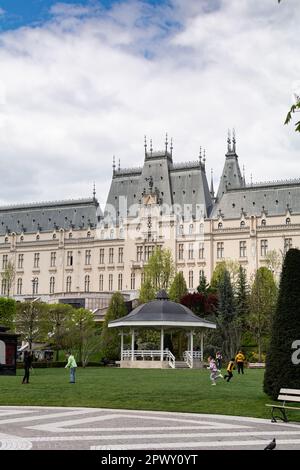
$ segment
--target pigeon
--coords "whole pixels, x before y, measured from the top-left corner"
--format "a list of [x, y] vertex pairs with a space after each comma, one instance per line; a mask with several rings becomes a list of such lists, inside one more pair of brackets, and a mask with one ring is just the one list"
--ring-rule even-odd
[[274, 450], [276, 446], [276, 440], [275, 438], [263, 449], [266, 450]]

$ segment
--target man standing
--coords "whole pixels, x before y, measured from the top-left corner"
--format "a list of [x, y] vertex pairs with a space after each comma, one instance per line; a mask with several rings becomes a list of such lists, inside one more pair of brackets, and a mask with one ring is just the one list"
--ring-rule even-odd
[[239, 375], [241, 371], [243, 375], [244, 373], [244, 365], [245, 357], [241, 350], [239, 351], [235, 358], [236, 364], [237, 362], [238, 373]]
[[32, 363], [33, 357], [31, 351], [25, 351], [24, 354], [24, 376], [22, 382], [22, 384], [28, 384], [29, 382], [30, 369], [32, 365]]
[[74, 357], [71, 353], [72, 352], [68, 352], [66, 356], [67, 356], [68, 360], [67, 365], [66, 364], [65, 368], [70, 368], [70, 383], [75, 383], [75, 374], [77, 366], [77, 364]]

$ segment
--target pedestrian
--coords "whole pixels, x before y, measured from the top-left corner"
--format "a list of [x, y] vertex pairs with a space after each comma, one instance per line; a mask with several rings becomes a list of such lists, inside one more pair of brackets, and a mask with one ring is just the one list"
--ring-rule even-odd
[[209, 365], [207, 368], [208, 369], [211, 371], [210, 378], [212, 382], [211, 386], [212, 385], [216, 385], [216, 379], [219, 378], [223, 378], [223, 376], [218, 369], [214, 358], [211, 356], [208, 357]]
[[216, 354], [216, 360], [217, 368], [220, 369], [222, 368], [222, 358], [223, 360], [222, 356], [221, 351], [218, 351]]
[[234, 364], [235, 359], [233, 357], [229, 362], [227, 366], [227, 374], [223, 376], [225, 380], [227, 377], [227, 382], [229, 382], [233, 376], [233, 369], [235, 369], [235, 362]]
[[241, 373], [244, 374], [244, 365], [245, 357], [241, 350], [239, 351], [236, 356], [235, 358], [236, 364], [237, 362], [238, 373], [239, 375], [241, 371]]
[[65, 368], [70, 368], [70, 383], [75, 383], [75, 374], [77, 366], [77, 364], [74, 357], [71, 353], [72, 352], [68, 352], [66, 355], [68, 359], [67, 366], [66, 364]]
[[24, 366], [24, 376], [22, 382], [22, 384], [28, 384], [29, 382], [30, 370], [32, 363], [32, 361], [33, 357], [31, 352], [26, 350], [25, 352], [24, 350], [24, 356], [23, 360]]

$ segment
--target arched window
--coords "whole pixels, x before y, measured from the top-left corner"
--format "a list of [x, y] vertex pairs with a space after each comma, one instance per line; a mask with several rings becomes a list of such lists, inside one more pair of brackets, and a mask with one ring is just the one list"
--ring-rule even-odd
[[20, 295], [22, 294], [22, 278], [18, 278], [17, 283], [17, 294]]
[[87, 233], [87, 238], [90, 238], [91, 237], [91, 233], [89, 230]]
[[50, 287], [49, 285], [50, 290], [50, 294], [53, 294], [55, 290], [55, 278], [56, 277], [52, 276], [50, 278]]
[[218, 229], [222, 229], [223, 227], [223, 226], [222, 222], [219, 222], [218, 225]]
[[114, 229], [111, 229], [110, 232], [110, 239], [114, 239]]
[[72, 232], [69, 232], [69, 239], [73, 238], [72, 237]]
[[240, 228], [244, 228], [245, 226], [245, 221], [242, 220], [240, 223]]
[[192, 235], [193, 233], [193, 224], [190, 224], [189, 227], [189, 234]]
[[179, 228], [179, 235], [182, 236], [184, 232], [184, 228], [183, 225], [180, 225]]
[[8, 243], [8, 237], [5, 237], [5, 243]]
[[89, 292], [90, 290], [90, 277], [91, 276], [87, 275], [85, 277], [85, 292]]
[[56, 234], [54, 233], [52, 237], [54, 239], [56, 239]]
[[36, 235], [36, 240], [39, 240], [40, 239], [40, 235]]
[[71, 276], [67, 276], [66, 283], [66, 292], [69, 292], [67, 293], [71, 292], [71, 287], [72, 281]]
[[261, 225], [264, 226], [266, 226], [266, 219], [262, 219], [261, 221]]
[[291, 219], [289, 218], [290, 217], [286, 218], [286, 225], [289, 225], [291, 223]]
[[204, 225], [205, 224], [201, 223], [199, 229], [200, 227], [200, 233], [204, 233]]
[[124, 237], [124, 229], [122, 228], [120, 228], [119, 235], [120, 239], [123, 239]]

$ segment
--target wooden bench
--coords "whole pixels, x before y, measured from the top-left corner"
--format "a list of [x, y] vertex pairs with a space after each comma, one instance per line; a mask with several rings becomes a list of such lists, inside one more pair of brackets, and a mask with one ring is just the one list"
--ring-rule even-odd
[[[286, 414], [286, 410], [296, 410], [300, 411], [300, 406], [292, 406], [286, 405], [286, 402], [291, 403], [300, 403], [300, 389], [290, 389], [282, 388], [279, 393], [278, 400], [282, 400], [282, 403], [278, 405], [272, 404], [267, 404], [265, 405], [272, 408], [272, 422], [277, 422], [277, 419], [280, 419], [285, 422], [289, 422]], [[275, 416], [276, 409], [280, 411], [282, 416]]]

